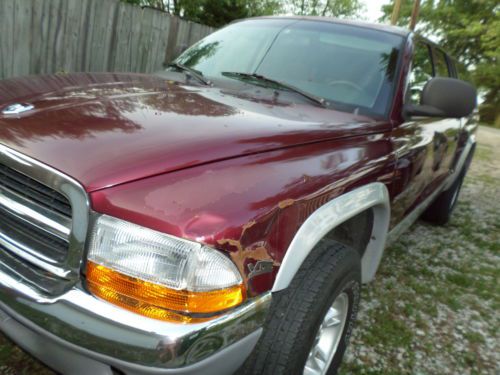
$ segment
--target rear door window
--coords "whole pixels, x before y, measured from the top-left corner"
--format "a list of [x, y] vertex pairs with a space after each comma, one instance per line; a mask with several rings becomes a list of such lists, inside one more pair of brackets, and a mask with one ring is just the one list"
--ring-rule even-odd
[[435, 76], [444, 77], [448, 77], [452, 76], [450, 72], [446, 55], [443, 51], [438, 49], [433, 49], [434, 53], [433, 55], [434, 59]]

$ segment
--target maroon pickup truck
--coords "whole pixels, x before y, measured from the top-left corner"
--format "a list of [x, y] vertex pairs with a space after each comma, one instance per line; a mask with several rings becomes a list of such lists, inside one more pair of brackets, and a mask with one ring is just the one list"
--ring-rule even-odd
[[404, 29], [324, 18], [283, 17], [250, 19], [234, 23], [198, 42], [158, 74], [68, 74], [19, 78], [0, 81], [0, 329], [18, 344], [62, 374], [334, 374], [338, 368], [353, 328], [358, 308], [361, 284], [373, 280], [386, 246], [420, 216], [439, 225], [448, 221], [475, 148], [476, 94], [474, 87], [458, 79], [454, 60], [438, 46]]

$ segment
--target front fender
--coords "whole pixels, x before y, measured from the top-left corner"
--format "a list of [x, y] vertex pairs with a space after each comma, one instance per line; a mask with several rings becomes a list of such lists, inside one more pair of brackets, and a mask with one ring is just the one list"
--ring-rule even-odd
[[[164, 233], [200, 242], [226, 252], [238, 267], [246, 284], [249, 296], [254, 296], [273, 289], [285, 287], [295, 268], [290, 268], [288, 251], [295, 253], [298, 245], [289, 246], [296, 237], [295, 243], [303, 243], [296, 236], [307, 219], [329, 201], [338, 213], [337, 217], [328, 216], [325, 220], [325, 229], [363, 208], [370, 206], [384, 213], [379, 215], [385, 219], [377, 224], [377, 240], [370, 242], [371, 246], [380, 247], [383, 238], [378, 235], [386, 226], [388, 194], [385, 186], [392, 183], [395, 161], [389, 136], [385, 133], [374, 136], [360, 136], [338, 141], [327, 141], [227, 160], [156, 176], [91, 193], [91, 204], [93, 210], [141, 225]], [[375, 268], [372, 264], [378, 264], [378, 251], [373, 251], [374, 258], [366, 259], [366, 269], [371, 270]], [[371, 271], [367, 272], [366, 280], [370, 278]], [[279, 284], [274, 283], [279, 274]], [[314, 237], [308, 244], [316, 242]], [[355, 201], [364, 203], [356, 206]], [[356, 189], [369, 185], [369, 188]]]

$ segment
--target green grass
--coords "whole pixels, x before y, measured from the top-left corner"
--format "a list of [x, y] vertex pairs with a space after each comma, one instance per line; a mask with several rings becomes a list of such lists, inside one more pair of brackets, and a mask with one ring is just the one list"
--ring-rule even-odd
[[482, 144], [480, 144], [476, 146], [476, 149], [474, 157], [474, 158], [476, 162], [482, 162], [486, 161], [487, 162], [492, 161], [493, 157], [493, 151], [491, 146]]
[[455, 213], [450, 223], [443, 227], [434, 226], [419, 222], [396, 243], [385, 251], [383, 260], [375, 281], [364, 288], [359, 321], [340, 372], [342, 374], [500, 374], [500, 266], [500, 177], [490, 172], [491, 165], [500, 165], [499, 152], [494, 148], [479, 145], [473, 166], [468, 176]]
[[[479, 145], [456, 210], [450, 223], [442, 228], [419, 222], [395, 244], [386, 250], [375, 281], [363, 288], [359, 320], [340, 373], [357, 375], [416, 374], [500, 374], [500, 266], [500, 179], [498, 174], [491, 173], [493, 166], [500, 166], [500, 152], [497, 148]], [[0, 334], [0, 374], [54, 374]]]

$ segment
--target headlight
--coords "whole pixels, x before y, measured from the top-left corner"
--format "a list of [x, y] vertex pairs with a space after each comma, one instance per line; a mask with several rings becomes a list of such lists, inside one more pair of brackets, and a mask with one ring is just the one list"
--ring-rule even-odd
[[124, 308], [149, 317], [168, 321], [191, 322], [203, 320], [220, 312], [241, 304], [246, 297], [246, 293], [240, 273], [232, 261], [219, 251], [200, 244], [171, 236], [104, 215], [98, 218], [91, 235], [86, 274], [87, 286], [91, 293], [101, 298]]

